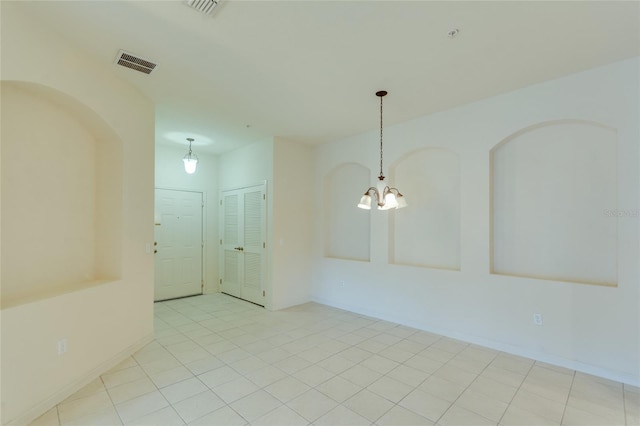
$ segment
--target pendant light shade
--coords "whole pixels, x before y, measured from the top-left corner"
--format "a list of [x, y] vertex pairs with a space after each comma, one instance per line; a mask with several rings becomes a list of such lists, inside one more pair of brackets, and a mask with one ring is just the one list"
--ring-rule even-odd
[[186, 173], [191, 174], [195, 173], [198, 161], [198, 157], [192, 153], [192, 142], [195, 140], [192, 138], [187, 138], [187, 141], [189, 141], [189, 150], [187, 154], [183, 158], [184, 166]]
[[376, 187], [373, 186], [367, 189], [358, 204], [359, 208], [370, 210], [374, 196], [379, 210], [399, 209], [407, 206], [407, 202], [404, 196], [395, 188], [388, 186], [385, 182], [385, 177], [383, 174], [383, 97], [387, 95], [387, 91], [377, 91], [376, 96], [380, 97], [380, 174], [378, 178], [379, 181]]

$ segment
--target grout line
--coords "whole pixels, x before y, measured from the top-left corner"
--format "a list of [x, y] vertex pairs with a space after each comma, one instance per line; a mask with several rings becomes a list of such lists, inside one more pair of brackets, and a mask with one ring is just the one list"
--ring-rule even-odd
[[576, 372], [574, 369], [572, 376], [571, 384], [569, 388], [569, 392], [567, 393], [567, 397], [565, 402], [561, 419], [560, 424], [563, 424], [564, 418], [566, 411], [569, 399], [571, 395], [572, 390], [576, 374]]

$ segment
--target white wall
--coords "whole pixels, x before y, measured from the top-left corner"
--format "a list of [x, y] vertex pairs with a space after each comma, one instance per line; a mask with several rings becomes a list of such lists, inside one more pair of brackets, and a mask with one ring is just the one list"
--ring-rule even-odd
[[273, 279], [273, 242], [273, 193], [274, 141], [270, 138], [246, 146], [223, 155], [219, 157], [219, 190], [222, 191], [250, 186], [266, 182], [267, 210], [267, 236], [265, 288], [266, 293], [265, 308], [272, 309], [273, 295], [272, 287]]
[[[530, 87], [394, 126], [385, 129], [385, 166], [392, 164], [414, 150], [426, 148], [445, 148], [460, 155], [460, 271], [396, 265], [389, 264], [391, 213], [395, 221], [410, 220], [409, 226], [420, 227], [421, 221], [403, 213], [423, 204], [427, 191], [416, 190], [411, 181], [412, 192], [405, 192], [409, 207], [393, 212], [371, 211], [371, 262], [360, 262], [324, 257], [325, 233], [322, 220], [315, 220], [312, 298], [316, 301], [518, 354], [634, 384], [640, 384], [640, 332], [639, 207], [639, 59], [635, 58]], [[491, 269], [492, 216], [491, 187], [491, 149], [524, 129], [557, 120], [578, 120], [605, 126], [616, 131], [617, 189], [617, 209], [630, 213], [621, 217], [606, 217], [601, 204], [595, 202], [585, 207], [592, 218], [584, 223], [602, 223], [607, 220], [617, 221], [617, 232], [613, 236], [617, 252], [616, 285], [610, 287], [581, 283], [602, 281], [599, 276], [590, 281], [577, 276], [580, 283], [492, 274]], [[375, 133], [371, 132], [318, 147], [316, 161], [316, 191], [322, 194], [328, 173], [342, 163], [359, 163], [375, 171], [378, 159]], [[451, 242], [446, 236], [435, 233], [420, 238], [432, 238], [430, 245], [450, 246]], [[566, 246], [563, 234], [547, 235], [546, 244]], [[574, 179], [568, 166], [566, 174], [554, 169], [553, 174], [560, 179]], [[532, 322], [533, 313], [543, 314], [544, 326], [535, 326]], [[323, 218], [323, 200], [316, 199], [316, 218]], [[559, 261], [568, 261], [573, 254], [583, 258], [585, 253], [564, 252]], [[566, 195], [582, 203], [584, 190]], [[392, 92], [384, 107], [395, 108]], [[403, 192], [403, 182], [391, 182]], [[553, 205], [548, 205], [547, 215], [554, 215]], [[603, 270], [601, 276], [611, 276], [610, 271]], [[580, 187], [591, 182], [573, 182]], [[610, 228], [605, 238], [612, 238]], [[535, 225], [519, 222], [519, 226]]]
[[313, 193], [313, 176], [312, 147], [276, 138], [257, 142], [221, 156], [219, 160], [220, 168], [220, 191], [267, 182], [267, 270], [265, 283], [266, 291], [265, 308], [275, 310], [309, 301], [310, 282]]
[[[153, 104], [138, 92], [112, 76], [108, 68], [112, 63], [98, 64], [70, 49], [65, 42], [19, 13], [11, 2], [2, 2], [1, 74], [3, 81], [19, 81], [34, 89], [34, 96], [44, 102], [66, 99], [61, 105], [73, 122], [82, 123], [97, 147], [97, 188], [104, 186], [111, 192], [107, 198], [119, 195], [121, 204], [112, 221], [99, 212], [101, 192], [83, 194], [84, 201], [96, 199], [92, 226], [98, 227], [105, 225], [118, 233], [119, 247], [109, 251], [110, 261], [120, 266], [116, 277], [107, 277], [107, 282], [98, 283], [74, 278], [72, 287], [64, 283], [38, 284], [37, 292], [19, 301], [12, 296], [0, 312], [2, 321], [1, 398], [2, 424], [25, 424], [68, 396], [150, 340], [153, 332], [153, 255], [145, 249], [153, 240], [153, 174], [154, 118]], [[56, 115], [46, 113], [45, 107], [33, 122], [23, 121], [23, 127], [38, 126], [42, 130], [31, 135], [39, 140], [21, 140], [18, 126], [2, 126], [2, 147], [32, 142], [35, 148], [49, 137], [64, 138]], [[15, 184], [38, 190], [57, 183], [52, 176], [26, 172], [17, 180], [13, 168], [6, 168], [6, 155], [2, 169], [2, 209], [6, 208], [5, 191], [15, 192]], [[114, 165], [121, 170], [114, 183], [105, 181], [103, 174], [110, 164], [103, 164], [117, 153], [100, 157], [100, 144], [109, 143], [112, 136], [123, 146]], [[56, 226], [55, 217], [43, 199], [38, 215], [30, 217], [35, 227]], [[3, 267], [6, 253], [11, 250], [28, 253], [21, 245], [31, 243], [14, 238], [7, 240], [3, 232]], [[41, 150], [29, 154], [46, 156], [42, 161], [55, 163], [56, 157], [52, 152]], [[63, 338], [68, 340], [68, 352], [62, 355], [57, 355], [57, 341]], [[95, 246], [101, 232], [94, 232], [94, 242], [78, 242], [81, 247]], [[20, 107], [3, 99], [3, 113]], [[58, 181], [62, 194], [68, 193], [70, 182]], [[66, 208], [66, 213], [79, 218], [85, 213]], [[46, 173], [64, 173], [62, 169], [53, 167]], [[3, 210], [2, 229], [14, 225], [6, 222]], [[13, 284], [3, 282], [1, 287], [14, 288]], [[101, 274], [102, 267], [94, 269], [96, 277]], [[57, 250], [49, 237], [50, 250]], [[51, 97], [44, 92], [60, 94]], [[105, 140], [105, 128], [110, 136]]]
[[219, 292], [218, 275], [218, 215], [219, 211], [218, 204], [219, 197], [218, 190], [218, 160], [216, 156], [203, 153], [194, 148], [194, 152], [198, 156], [199, 160], [196, 172], [190, 175], [185, 172], [182, 160], [188, 149], [177, 147], [156, 146], [155, 155], [155, 188], [172, 189], [202, 192], [205, 206], [203, 216], [204, 220], [203, 229], [205, 240], [205, 247], [203, 257], [205, 288], [205, 293]]
[[313, 173], [312, 148], [306, 145], [276, 138], [274, 142], [273, 232], [271, 240], [273, 255], [272, 309], [279, 309], [307, 302], [310, 296], [312, 235], [313, 200], [316, 195], [313, 191]]

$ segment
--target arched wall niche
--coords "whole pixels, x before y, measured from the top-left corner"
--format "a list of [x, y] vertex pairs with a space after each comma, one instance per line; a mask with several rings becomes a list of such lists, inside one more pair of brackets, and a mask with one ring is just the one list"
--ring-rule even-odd
[[400, 210], [391, 210], [389, 218], [390, 263], [438, 269], [460, 270], [460, 221], [461, 197], [460, 174], [460, 159], [458, 153], [443, 148], [425, 147], [406, 154], [390, 166], [390, 182], [406, 196], [409, 206]]
[[1, 167], [2, 221], [2, 308], [9, 307], [121, 278], [121, 258], [123, 200], [123, 150], [121, 138], [93, 110], [66, 94], [46, 86], [21, 81], [1, 81], [3, 122], [1, 131], [2, 151]]
[[616, 129], [594, 122], [582, 120], [559, 120], [539, 123], [516, 132], [497, 144], [491, 151], [491, 272], [495, 274], [580, 283], [617, 286], [618, 223], [616, 218], [607, 216], [605, 211], [617, 209], [618, 191], [618, 154]]
[[325, 239], [325, 257], [362, 261], [370, 261], [370, 212], [357, 208], [357, 203], [364, 192], [370, 185], [370, 169], [356, 163], [343, 163], [330, 170], [326, 175], [324, 181], [324, 202], [325, 214], [324, 231]]

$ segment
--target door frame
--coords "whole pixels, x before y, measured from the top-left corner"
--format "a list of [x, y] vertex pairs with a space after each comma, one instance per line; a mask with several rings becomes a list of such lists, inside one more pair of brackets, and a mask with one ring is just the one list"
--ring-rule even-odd
[[[268, 225], [269, 211], [269, 189], [267, 180], [262, 180], [253, 183], [228, 187], [220, 189], [218, 200], [218, 230], [219, 240], [218, 261], [218, 292], [222, 293], [222, 282], [224, 274], [224, 250], [222, 250], [222, 235], [224, 235], [224, 214], [222, 202], [224, 192], [238, 190], [260, 186], [263, 187], [265, 196], [264, 235], [265, 239], [264, 266], [264, 286], [263, 291], [267, 292], [267, 298], [265, 295], [264, 307], [270, 306], [270, 286], [269, 273], [270, 267], [269, 256], [269, 229]], [[250, 303], [254, 302], [246, 301]]]
[[[187, 189], [179, 187], [163, 186], [154, 186], [154, 242], [155, 240], [155, 228], [156, 224], [155, 211], [155, 189], [186, 192], [198, 193], [201, 194], [202, 205], [201, 230], [201, 274], [202, 285], [201, 286], [201, 295], [207, 294], [205, 292], [207, 279], [206, 278], [206, 257], [207, 247], [206, 238], [207, 232], [206, 225], [207, 221], [206, 219], [207, 209], [206, 196], [207, 192], [202, 190]], [[154, 272], [155, 270], [155, 256], [154, 258]], [[154, 287], [155, 285], [155, 274], [154, 276]]]

